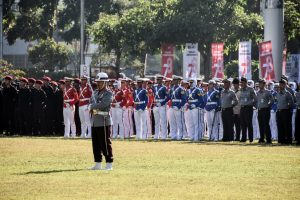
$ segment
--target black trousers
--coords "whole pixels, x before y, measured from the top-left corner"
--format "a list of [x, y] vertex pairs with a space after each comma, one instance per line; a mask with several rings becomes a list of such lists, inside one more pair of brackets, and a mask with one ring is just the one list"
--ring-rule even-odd
[[278, 132], [278, 143], [285, 144], [291, 144], [292, 142], [292, 111], [289, 109], [284, 109], [282, 110], [278, 110], [276, 113], [276, 117]]
[[233, 121], [235, 129], [235, 139], [236, 141], [240, 141], [240, 134], [241, 130], [240, 119], [240, 115], [238, 114], [234, 114], [233, 119]]
[[241, 125], [242, 133], [242, 137], [241, 141], [244, 142], [247, 140], [247, 130], [248, 132], [248, 137], [250, 142], [254, 141], [253, 140], [253, 127], [252, 123], [253, 111], [253, 107], [251, 106], [242, 106], [241, 109], [240, 113]]
[[232, 141], [234, 140], [233, 119], [233, 108], [231, 107], [229, 108], [222, 109], [222, 113], [223, 131], [223, 141]]
[[271, 132], [269, 123], [270, 121], [270, 108], [262, 108], [258, 110], [258, 119], [260, 134], [260, 141], [263, 143], [266, 137], [266, 140], [269, 144], [271, 141]]
[[296, 140], [299, 144], [300, 140], [300, 109], [297, 109], [296, 113], [295, 124], [295, 142]]
[[102, 162], [102, 155], [104, 156], [107, 163], [112, 163], [113, 161], [112, 146], [110, 137], [111, 133], [110, 128], [111, 130], [111, 126], [105, 126], [101, 127], [92, 127], [92, 144], [94, 157], [94, 161], [97, 162]]

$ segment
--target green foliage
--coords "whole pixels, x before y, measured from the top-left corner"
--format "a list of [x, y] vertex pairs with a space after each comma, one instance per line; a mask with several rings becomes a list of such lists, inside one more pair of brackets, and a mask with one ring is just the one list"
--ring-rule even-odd
[[26, 72], [26, 76], [29, 77], [33, 77], [37, 79], [41, 79], [44, 76], [48, 76], [52, 78], [52, 80], [56, 80], [57, 81], [64, 78], [65, 77], [72, 77], [71, 73], [66, 71], [50, 72], [45, 73], [44, 71], [37, 68], [30, 68], [23, 70]]
[[61, 69], [67, 66], [67, 65], [69, 61], [69, 56], [68, 58], [69, 51], [64, 45], [58, 44], [53, 40], [51, 39], [45, 39], [47, 40], [42, 40], [39, 44], [29, 49], [29, 58], [33, 64], [37, 66], [40, 69], [46, 70], [53, 71], [56, 69]]
[[8, 63], [8, 62], [4, 60], [0, 60], [0, 66], [1, 64], [0, 71], [0, 79], [3, 79], [5, 76], [10, 75], [17, 79], [21, 77], [24, 77], [26, 74], [23, 70], [17, 69], [13, 67], [11, 63]]
[[[232, 60], [232, 61], [225, 63], [224, 72], [226, 77], [228, 78], [232, 77], [231, 78], [239, 77], [239, 67], [238, 60]], [[252, 80], [257, 81], [258, 81], [259, 77], [259, 62], [254, 60], [253, 62], [253, 59], [251, 64], [252, 76]]]
[[285, 34], [287, 42], [287, 48], [290, 53], [299, 53], [300, 49], [300, 4], [299, 0], [285, 0], [284, 3], [284, 20]]

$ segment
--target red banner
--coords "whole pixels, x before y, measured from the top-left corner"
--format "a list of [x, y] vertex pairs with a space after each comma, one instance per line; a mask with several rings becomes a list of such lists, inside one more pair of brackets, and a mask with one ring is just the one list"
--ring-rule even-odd
[[283, 53], [283, 59], [282, 70], [282, 74], [285, 75], [286, 73], [286, 69], [287, 55], [287, 48], [284, 48]]
[[211, 45], [212, 63], [212, 78], [224, 78], [224, 59], [223, 55], [224, 51], [224, 43], [212, 43]]
[[271, 41], [267, 41], [258, 44], [259, 48], [259, 54], [260, 68], [260, 72], [261, 78], [262, 78], [268, 81], [273, 80], [275, 80], [275, 76], [273, 60], [272, 55], [272, 46]]
[[171, 78], [173, 74], [174, 55], [174, 49], [175, 49], [173, 44], [163, 44], [162, 47], [162, 65], [161, 74], [166, 77]]

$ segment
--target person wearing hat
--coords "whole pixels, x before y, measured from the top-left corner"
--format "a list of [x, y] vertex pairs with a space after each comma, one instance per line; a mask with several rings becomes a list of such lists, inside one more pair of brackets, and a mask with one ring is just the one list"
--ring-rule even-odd
[[145, 80], [144, 78], [144, 85], [143, 87], [147, 90], [148, 102], [146, 112], [147, 118], [146, 116], [147, 122], [146, 120], [147, 128], [147, 138], [151, 138], [152, 136], [152, 117], [153, 119], [152, 112], [152, 108], [154, 100], [154, 96], [153, 89], [152, 90], [153, 83], [150, 79], [146, 78]]
[[111, 126], [112, 124], [110, 112], [112, 100], [113, 100], [113, 94], [108, 88], [108, 83], [109, 79], [107, 73], [101, 72], [97, 74], [95, 81], [97, 84], [97, 88], [94, 92], [94, 94], [91, 99], [91, 103], [88, 108], [91, 110], [92, 116], [92, 143], [95, 165], [89, 169], [94, 170], [98, 170], [102, 169], [101, 163], [102, 161], [102, 154], [105, 158], [106, 162], [106, 166], [103, 170], [112, 170], [113, 157], [112, 146], [110, 137], [111, 133]]
[[29, 115], [30, 111], [30, 107], [31, 101], [30, 96], [30, 91], [27, 84], [28, 84], [28, 79], [24, 78], [20, 78], [19, 89], [18, 94], [17, 111], [18, 127], [19, 131], [18, 129], [20, 135], [31, 135], [29, 128], [29, 124], [28, 120], [30, 119]]
[[[82, 134], [81, 129], [82, 131], [81, 126], [81, 120], [79, 114], [79, 102], [78, 100], [75, 104], [75, 113], [74, 117], [76, 129], [76, 135], [80, 135], [81, 136]], [[77, 78], [74, 78], [72, 81], [72, 85], [76, 90], [79, 97], [80, 91], [80, 89], [81, 79]]]
[[[119, 138], [122, 139], [126, 138], [125, 137], [123, 115], [124, 110], [125, 112], [125, 107], [123, 112], [123, 106], [125, 106], [126, 102], [125, 96], [124, 93], [126, 88], [125, 87], [125, 79], [120, 79], [116, 84], [116, 86], [113, 92], [114, 93], [113, 98], [111, 105], [111, 111], [113, 124], [112, 127], [113, 134], [112, 135], [113, 138], [117, 138], [119, 133]], [[128, 138], [129, 136], [129, 131], [127, 137]]]
[[131, 81], [131, 79], [127, 78], [123, 80], [123, 78], [121, 81], [124, 86], [122, 86], [123, 100], [122, 106], [123, 114], [124, 132], [124, 137], [126, 138], [130, 138], [134, 133], [134, 121], [133, 117], [134, 113], [133, 106], [134, 108], [134, 101], [133, 94], [135, 86], [134, 84], [130, 85]]
[[203, 135], [202, 135], [204, 127], [202, 125], [203, 118], [204, 116], [203, 109], [205, 105], [205, 100], [204, 96], [205, 94], [202, 89], [197, 87], [197, 83], [196, 79], [189, 79], [189, 84], [190, 88], [188, 89], [187, 98], [188, 107], [190, 119], [189, 122], [187, 119], [186, 122], [187, 130], [190, 135], [190, 139], [193, 141], [197, 141], [201, 140]]
[[53, 100], [53, 89], [51, 85], [51, 78], [47, 76], [42, 77], [43, 83], [42, 89], [45, 91], [47, 98], [45, 110], [45, 123], [43, 126], [45, 129], [45, 134], [52, 134], [53, 132], [53, 124], [54, 120], [55, 106]]
[[233, 119], [235, 134], [235, 141], [240, 141], [241, 126], [240, 123], [240, 110], [241, 108], [239, 100], [240, 98], [240, 82], [238, 78], [234, 78], [232, 81], [233, 90], [238, 100], [238, 104], [233, 107]]
[[143, 88], [143, 81], [145, 81], [141, 78], [140, 77], [137, 81], [137, 87], [138, 87], [134, 92], [134, 102], [135, 106], [134, 115], [136, 130], [136, 139], [146, 139], [147, 135], [147, 131], [148, 129], [146, 121], [147, 121], [147, 112], [146, 112], [148, 101], [147, 90]]
[[165, 140], [167, 137], [167, 105], [166, 105], [169, 99], [167, 87], [163, 84], [163, 80], [164, 76], [160, 75], [156, 75], [156, 82], [157, 84], [153, 87], [154, 99], [154, 105], [153, 110], [155, 126], [155, 132], [154, 139], [161, 139]]
[[60, 83], [55, 81], [51, 81], [51, 87], [53, 88], [52, 103], [53, 107], [55, 111], [53, 114], [53, 119], [52, 123], [53, 129], [52, 127], [53, 133], [54, 135], [58, 135], [61, 136], [64, 134], [64, 130], [63, 123], [64, 125], [63, 118], [63, 92], [60, 88]]
[[260, 133], [260, 136], [259, 143], [265, 143], [265, 139], [266, 137], [266, 142], [267, 144], [271, 144], [272, 142], [270, 126], [270, 119], [271, 107], [274, 101], [271, 91], [270, 91], [265, 88], [266, 86], [266, 82], [264, 79], [260, 79], [259, 82], [259, 90], [257, 93], [257, 99], [258, 119]]
[[170, 91], [171, 101], [170, 117], [169, 121], [170, 125], [170, 131], [171, 139], [176, 140], [182, 140], [184, 131], [183, 106], [185, 105], [186, 101], [186, 93], [185, 89], [180, 85], [182, 78], [183, 77], [175, 76], [173, 78], [173, 86]]
[[63, 103], [64, 101], [63, 109], [64, 123], [65, 127], [64, 136], [65, 138], [69, 138], [70, 136], [70, 130], [71, 132], [71, 137], [73, 137], [73, 139], [76, 135], [76, 131], [75, 118], [74, 120], [75, 114], [75, 104], [78, 100], [78, 94], [75, 88], [71, 85], [71, 80], [73, 80], [69, 78], [65, 78], [65, 84], [61, 84], [61, 87], [63, 91]]
[[278, 143], [283, 144], [292, 144], [292, 116], [291, 107], [292, 109], [294, 103], [293, 101], [293, 97], [290, 92], [286, 91], [286, 86], [287, 82], [286, 81], [282, 79], [279, 83], [279, 91], [276, 95], [275, 97], [277, 101], [277, 108], [276, 117], [278, 132]]
[[223, 124], [223, 131], [224, 129], [222, 141], [233, 141], [234, 139], [234, 134], [233, 125], [234, 127], [233, 120], [234, 115], [233, 111], [233, 107], [237, 105], [238, 103], [238, 101], [236, 95], [234, 91], [230, 89], [231, 87], [231, 83], [228, 79], [224, 79], [223, 81], [224, 85], [224, 88], [221, 93], [221, 105], [222, 111], [221, 115]]
[[33, 116], [33, 130], [32, 135], [42, 135], [46, 134], [46, 131], [44, 127], [45, 121], [45, 110], [47, 97], [45, 92], [42, 88], [43, 82], [42, 80], [37, 80], [35, 83], [35, 89], [30, 91], [32, 91], [31, 99]]
[[247, 79], [243, 77], [242, 77], [240, 82], [241, 86], [240, 93], [240, 102], [241, 108], [240, 113], [241, 121], [242, 137], [240, 141], [242, 142], [246, 142], [247, 140], [247, 134], [248, 132], [248, 137], [250, 142], [253, 142], [253, 126], [252, 122], [253, 118], [253, 107], [256, 106], [257, 98], [255, 92], [253, 88], [247, 85]]
[[4, 129], [8, 135], [14, 135], [16, 130], [15, 111], [17, 103], [17, 90], [12, 84], [13, 77], [11, 76], [7, 76], [4, 78], [4, 82], [2, 92], [2, 101], [3, 123]]
[[83, 138], [91, 138], [91, 125], [90, 114], [88, 109], [89, 101], [92, 95], [92, 90], [89, 84], [88, 85], [88, 81], [87, 77], [83, 76], [80, 81], [79, 80], [80, 85], [78, 89], [79, 98], [78, 107], [79, 116], [81, 124], [81, 133], [80, 137]]
[[208, 84], [208, 90], [205, 96], [206, 100], [205, 110], [206, 112], [208, 130], [209, 136], [209, 140], [216, 141], [218, 141], [220, 136], [219, 134], [218, 125], [219, 127], [220, 111], [220, 95], [219, 91], [215, 88], [216, 83], [214, 80], [210, 80]]
[[274, 101], [271, 107], [270, 123], [270, 127], [271, 131], [272, 140], [276, 140], [277, 142], [278, 138], [278, 132], [276, 119], [277, 105], [277, 101], [276, 96], [279, 91], [279, 83], [274, 83], [274, 88], [273, 86], [272, 94]]

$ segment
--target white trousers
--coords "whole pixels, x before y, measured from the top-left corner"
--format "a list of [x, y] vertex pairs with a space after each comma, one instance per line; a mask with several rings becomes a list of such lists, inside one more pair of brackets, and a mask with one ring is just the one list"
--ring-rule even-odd
[[220, 138], [218, 127], [219, 126], [219, 122], [220, 116], [219, 118], [220, 112], [216, 112], [213, 110], [210, 111], [206, 111], [207, 123], [209, 137], [209, 141], [210, 140], [218, 141]]
[[127, 138], [128, 138], [133, 135], [133, 124], [132, 117], [133, 111], [131, 107], [125, 108], [124, 106], [123, 109], [123, 116], [124, 132], [124, 137]]
[[145, 110], [146, 114], [146, 118], [147, 132], [147, 136], [145, 137], [150, 138], [152, 135], [152, 126], [151, 113], [151, 109], [146, 109], [148, 110]]
[[136, 128], [136, 138], [137, 140], [142, 139], [146, 139], [147, 133], [147, 126], [146, 122], [147, 118], [147, 112], [144, 110], [135, 110], [134, 112], [134, 116]]
[[71, 131], [71, 136], [74, 137], [76, 136], [76, 128], [74, 118], [75, 110], [75, 106], [73, 105], [74, 106], [67, 105], [67, 107], [65, 108], [63, 108], [63, 112], [64, 122], [65, 128], [64, 137], [70, 137], [70, 129]]
[[188, 131], [190, 128], [190, 136], [191, 140], [198, 141], [202, 139], [203, 128], [202, 124], [203, 118], [203, 110], [198, 108], [193, 108], [195, 109], [189, 110], [189, 123], [187, 123]]
[[155, 132], [154, 139], [166, 139], [167, 137], [167, 110], [166, 106], [161, 106], [159, 107], [154, 107], [153, 110], [154, 117], [155, 123]]
[[112, 126], [113, 138], [117, 138], [119, 132], [119, 135], [120, 139], [124, 139], [124, 129], [123, 116], [123, 112], [124, 112], [122, 108], [118, 107], [119, 108], [114, 107], [110, 109], [112, 110], [111, 111], [113, 124]]
[[184, 137], [188, 137], [192, 139], [194, 134], [193, 135], [194, 129], [193, 125], [194, 127], [194, 125], [192, 117], [192, 110], [189, 109], [184, 112], [185, 124], [187, 131], [187, 136]]
[[253, 128], [253, 137], [254, 139], [258, 139], [260, 138], [260, 134], [258, 122], [258, 110], [253, 110], [253, 116], [252, 120]]
[[183, 112], [180, 110], [172, 108], [170, 108], [170, 134], [172, 139], [175, 140], [173, 139], [181, 140], [183, 137]]
[[187, 123], [186, 125], [187, 120], [191, 120], [188, 118], [190, 118], [189, 113], [187, 109], [184, 109], [183, 114], [182, 121], [183, 127], [182, 131], [183, 129], [183, 138], [188, 138], [189, 136], [187, 129]]
[[270, 121], [269, 125], [270, 123], [271, 134], [272, 140], [278, 140], [278, 132], [277, 125], [276, 116], [276, 112], [272, 112], [271, 110]]
[[85, 106], [80, 106], [79, 109], [79, 115], [81, 123], [81, 137], [86, 138], [90, 138], [91, 136], [91, 120], [90, 113], [88, 107], [88, 105], [83, 105]]

